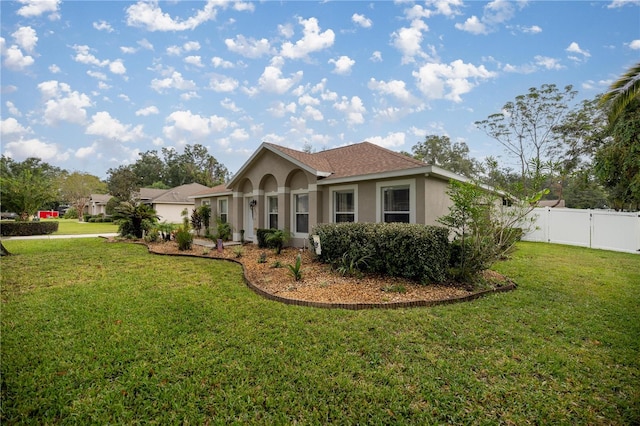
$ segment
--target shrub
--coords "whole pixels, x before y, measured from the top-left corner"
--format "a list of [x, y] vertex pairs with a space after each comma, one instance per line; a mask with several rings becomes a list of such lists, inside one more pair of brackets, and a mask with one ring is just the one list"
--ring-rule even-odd
[[296, 262], [292, 265], [287, 265], [290, 274], [294, 279], [296, 281], [300, 281], [302, 278], [302, 271], [301, 267], [302, 263], [302, 259], [300, 254], [299, 253], [296, 257]]
[[175, 237], [178, 247], [180, 251], [190, 250], [192, 248], [193, 240], [193, 236], [188, 229], [181, 227], [176, 231]]
[[25, 222], [17, 221], [15, 222], [2, 222], [0, 225], [0, 234], [3, 236], [20, 236], [43, 235], [50, 234], [58, 230], [59, 222], [55, 221], [45, 221]]
[[222, 239], [224, 241], [229, 241], [231, 238], [231, 227], [229, 223], [228, 222], [224, 222], [218, 217], [216, 221], [217, 223], [217, 237], [218, 239]]
[[270, 233], [266, 234], [265, 238], [267, 246], [274, 249], [276, 254], [280, 254], [285, 243], [289, 240], [290, 236], [289, 231], [283, 230], [277, 229], [279, 230], [270, 230]]
[[155, 211], [150, 207], [142, 203], [134, 204], [127, 202], [122, 202], [116, 210], [114, 217], [118, 220], [119, 228], [119, 232], [121, 236], [125, 236], [131, 234], [138, 238], [142, 238], [144, 232], [150, 230], [157, 221], [158, 217]]
[[320, 236], [321, 248], [320, 261], [334, 265], [346, 262], [347, 269], [357, 269], [363, 272], [378, 273], [407, 278], [422, 282], [441, 282], [446, 279], [449, 259], [449, 251], [448, 230], [442, 227], [413, 224], [391, 223], [339, 223], [337, 224], [322, 224], [315, 227], [313, 233]]
[[68, 208], [63, 216], [64, 219], [78, 219], [78, 213], [75, 207], [71, 207], [69, 208]]
[[157, 228], [153, 228], [145, 235], [144, 240], [147, 242], [151, 243], [156, 242], [158, 241], [160, 236], [159, 232]]

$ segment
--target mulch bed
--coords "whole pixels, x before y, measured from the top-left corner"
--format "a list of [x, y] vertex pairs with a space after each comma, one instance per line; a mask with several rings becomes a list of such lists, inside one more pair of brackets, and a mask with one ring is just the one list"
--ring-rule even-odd
[[[383, 276], [365, 275], [360, 277], [344, 276], [332, 271], [330, 267], [317, 261], [313, 253], [292, 248], [286, 248], [277, 256], [273, 250], [260, 249], [254, 244], [225, 247], [221, 253], [215, 248], [209, 248], [194, 244], [191, 250], [179, 251], [175, 241], [146, 244], [150, 252], [157, 254], [191, 256], [234, 261], [242, 265], [247, 283], [253, 290], [265, 297], [289, 304], [320, 307], [354, 309], [381, 308], [397, 308], [432, 305], [472, 300], [491, 293], [512, 290], [517, 286], [509, 279], [493, 271], [486, 271], [484, 279], [487, 284], [482, 291], [473, 291], [458, 283], [422, 285], [406, 279]], [[295, 281], [286, 265], [293, 265], [299, 253], [302, 258], [302, 280]], [[266, 255], [263, 263], [258, 260]], [[241, 257], [237, 255], [237, 250], [241, 250]], [[277, 262], [281, 267], [274, 267]]]

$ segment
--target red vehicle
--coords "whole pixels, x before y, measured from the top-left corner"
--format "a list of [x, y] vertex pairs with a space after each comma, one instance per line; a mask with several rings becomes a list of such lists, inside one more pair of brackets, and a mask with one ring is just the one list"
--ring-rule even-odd
[[59, 212], [57, 211], [52, 210], [48, 211], [38, 211], [37, 217], [40, 219], [58, 218], [59, 216]]

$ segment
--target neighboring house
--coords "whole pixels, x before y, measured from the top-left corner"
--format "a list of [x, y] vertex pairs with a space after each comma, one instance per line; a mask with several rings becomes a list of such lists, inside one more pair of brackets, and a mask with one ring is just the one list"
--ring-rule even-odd
[[436, 219], [448, 213], [451, 202], [447, 193], [449, 179], [468, 181], [464, 177], [367, 142], [314, 153], [307, 153], [264, 142], [227, 184], [204, 190], [192, 196], [196, 205], [209, 204], [212, 210], [212, 218], [219, 217], [232, 225], [234, 240], [239, 240], [243, 229], [245, 240], [254, 241], [257, 228], [288, 229], [292, 235], [291, 244], [300, 247], [307, 245], [309, 236], [315, 224], [338, 222], [400, 222], [437, 225]]
[[540, 200], [537, 205], [537, 207], [541, 207], [560, 208], [566, 208], [566, 204], [564, 199], [560, 199], [562, 200]]
[[93, 215], [97, 215], [101, 214], [106, 215], [106, 206], [108, 202], [112, 197], [111, 195], [107, 194], [91, 194], [89, 202], [85, 209], [87, 214]]
[[189, 197], [206, 189], [206, 186], [196, 183], [192, 183], [179, 186], [168, 190], [166, 189], [140, 188], [139, 197], [140, 201], [151, 206], [157, 213], [161, 222], [166, 221], [170, 223], [181, 223], [183, 219], [182, 213], [185, 208], [190, 216], [194, 206], [194, 199]]

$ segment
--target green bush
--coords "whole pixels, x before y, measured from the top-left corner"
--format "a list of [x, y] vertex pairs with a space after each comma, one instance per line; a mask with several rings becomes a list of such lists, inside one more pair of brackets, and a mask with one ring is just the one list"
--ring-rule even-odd
[[78, 215], [77, 211], [74, 207], [70, 207], [65, 213], [63, 216], [64, 219], [78, 219]]
[[322, 224], [315, 227], [313, 233], [320, 236], [321, 246], [320, 261], [335, 265], [341, 265], [345, 259], [350, 259], [349, 266], [354, 266], [363, 272], [378, 273], [406, 278], [421, 282], [443, 282], [447, 277], [449, 251], [448, 230], [441, 227], [412, 224], [390, 223], [341, 223], [337, 224]]
[[186, 250], [190, 250], [192, 248], [193, 240], [193, 236], [188, 229], [183, 228], [179, 228], [175, 235], [175, 237], [178, 247], [178, 249], [182, 251]]
[[270, 229], [260, 228], [256, 230], [256, 234], [257, 242], [259, 248], [272, 248], [274, 247], [269, 247], [267, 241], [267, 236], [272, 233], [275, 232], [275, 229]]
[[219, 217], [217, 220], [217, 237], [218, 239], [222, 239], [224, 241], [228, 241], [230, 240], [232, 235], [231, 228], [230, 224], [227, 222], [223, 222]]
[[33, 222], [2, 222], [0, 225], [0, 232], [2, 236], [20, 236], [43, 235], [54, 233], [58, 230], [59, 223], [56, 221], [35, 221]]

